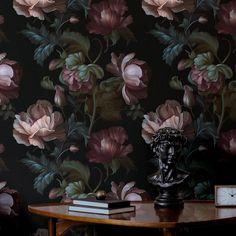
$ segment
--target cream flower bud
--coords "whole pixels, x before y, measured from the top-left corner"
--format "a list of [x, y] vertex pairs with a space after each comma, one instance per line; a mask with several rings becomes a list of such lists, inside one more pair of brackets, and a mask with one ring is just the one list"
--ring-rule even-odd
[[184, 91], [183, 102], [185, 106], [190, 107], [194, 105], [195, 103], [195, 97], [193, 93], [193, 89], [190, 86], [186, 85], [184, 87]]
[[199, 23], [204, 24], [208, 22], [208, 19], [206, 17], [202, 16], [200, 16], [198, 20]]
[[73, 16], [71, 16], [69, 20], [71, 22], [69, 23], [75, 24], [79, 22], [79, 19], [77, 17]]
[[55, 87], [56, 93], [55, 91], [54, 101], [56, 105], [56, 106], [61, 107], [65, 106], [66, 104], [66, 98], [64, 92], [64, 88], [58, 85], [56, 85]]
[[79, 147], [75, 146], [76, 145], [71, 145], [69, 148], [70, 152], [75, 153], [79, 151]]

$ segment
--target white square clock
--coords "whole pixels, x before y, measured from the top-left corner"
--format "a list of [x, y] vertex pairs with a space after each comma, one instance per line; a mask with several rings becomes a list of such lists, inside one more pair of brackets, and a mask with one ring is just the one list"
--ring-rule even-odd
[[215, 185], [215, 206], [218, 207], [236, 207], [236, 185]]

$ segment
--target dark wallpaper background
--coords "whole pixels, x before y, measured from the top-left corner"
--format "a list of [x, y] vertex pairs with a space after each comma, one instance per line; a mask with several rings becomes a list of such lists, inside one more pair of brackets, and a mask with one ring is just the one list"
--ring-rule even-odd
[[[181, 8], [169, 5], [164, 6], [172, 13], [166, 17], [157, 14], [158, 2], [150, 7], [149, 1], [91, 1], [81, 0], [57, 1], [62, 4], [55, 11], [41, 6], [43, 19], [28, 15], [18, 5], [27, 9], [31, 6], [26, 0], [22, 1], [0, 0], [0, 15], [4, 17], [4, 21], [0, 26], [0, 53], [7, 53], [0, 63], [0, 142], [6, 149], [1, 153], [0, 174], [0, 181], [7, 181], [7, 185], [19, 192], [25, 221], [31, 222], [32, 228], [42, 226], [35, 215], [29, 217], [26, 208], [30, 203], [64, 201], [93, 194], [97, 189], [104, 189], [116, 198], [122, 198], [119, 193], [126, 183], [127, 190], [124, 197], [139, 200], [154, 199], [158, 190], [147, 181], [147, 176], [155, 170], [148, 141], [157, 130], [166, 124], [182, 130], [188, 139], [188, 144], [183, 150], [180, 167], [190, 172], [191, 177], [182, 189], [186, 199], [214, 199], [214, 184], [236, 184], [236, 171], [235, 82], [235, 52], [236, 24], [230, 17], [236, 18], [236, 1], [186, 1]], [[103, 23], [95, 20], [94, 14], [100, 14], [102, 8], [107, 10], [108, 18], [115, 15], [114, 24], [110, 21]], [[14, 70], [9, 79], [11, 83], [8, 88], [3, 83], [4, 72], [1, 67], [6, 64]], [[134, 58], [124, 62], [124, 67], [132, 66], [131, 75], [120, 65], [125, 56], [135, 52]], [[44, 132], [34, 134], [31, 128], [25, 128], [24, 121], [31, 127], [37, 122], [41, 131], [45, 128]], [[49, 117], [51, 124], [42, 121], [44, 115]], [[117, 57], [111, 63], [111, 53], [115, 53]], [[41, 51], [36, 56], [34, 51], [41, 47]], [[19, 127], [26, 129], [23, 137]], [[14, 66], [5, 60], [14, 60]], [[65, 74], [66, 70], [74, 74], [69, 76]], [[111, 186], [119, 191], [112, 193]], [[60, 119], [54, 118], [56, 110]], [[47, 103], [41, 103], [37, 100], [47, 100]], [[18, 85], [13, 90], [13, 82]], [[17, 117], [22, 111], [26, 114]], [[9, 99], [2, 99], [2, 94]], [[138, 84], [131, 83], [136, 79]], [[233, 14], [228, 15], [233, 8]]]

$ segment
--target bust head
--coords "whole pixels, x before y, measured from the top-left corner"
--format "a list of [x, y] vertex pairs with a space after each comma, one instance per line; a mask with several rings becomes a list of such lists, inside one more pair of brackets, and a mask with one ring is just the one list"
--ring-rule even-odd
[[186, 142], [186, 139], [179, 130], [173, 128], [167, 127], [159, 130], [158, 131], [152, 138], [151, 146], [153, 153], [154, 151], [155, 156], [159, 158], [159, 166], [160, 170], [164, 173], [166, 173], [174, 168], [179, 157], [183, 146]]

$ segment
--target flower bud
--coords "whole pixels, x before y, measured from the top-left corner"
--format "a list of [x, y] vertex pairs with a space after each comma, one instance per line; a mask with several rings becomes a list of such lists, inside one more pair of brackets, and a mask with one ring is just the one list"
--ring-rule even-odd
[[198, 20], [199, 23], [204, 24], [208, 22], [208, 19], [206, 17], [202, 16], [200, 16]]
[[56, 106], [61, 107], [65, 106], [66, 102], [66, 98], [64, 92], [64, 88], [58, 85], [56, 85], [55, 87], [56, 93], [55, 91], [54, 101], [56, 105]]
[[185, 106], [190, 107], [194, 105], [195, 103], [195, 97], [193, 93], [193, 89], [190, 86], [186, 85], [184, 87], [184, 91], [183, 102]]
[[49, 70], [52, 71], [57, 69], [61, 66], [61, 62], [62, 63], [60, 59], [53, 59], [49, 64]]
[[0, 25], [4, 23], [4, 18], [1, 14], [0, 17]]
[[72, 144], [69, 148], [70, 152], [75, 153], [79, 151], [79, 148], [77, 146], [73, 145]]
[[77, 17], [73, 16], [71, 16], [69, 20], [71, 22], [69, 23], [75, 24], [79, 22], [79, 19]]
[[5, 150], [5, 148], [3, 144], [0, 144], [0, 154], [4, 152]]

